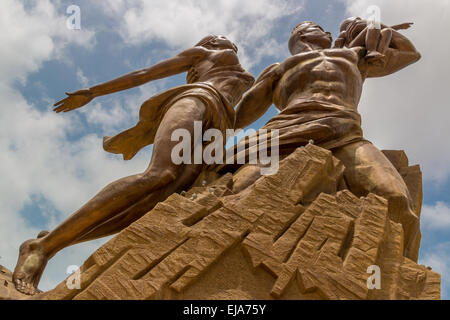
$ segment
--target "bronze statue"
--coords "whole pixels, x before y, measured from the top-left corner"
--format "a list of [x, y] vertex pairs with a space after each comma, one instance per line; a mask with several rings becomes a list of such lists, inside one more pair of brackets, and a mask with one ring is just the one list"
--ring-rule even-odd
[[[235, 148], [248, 156], [256, 150], [244, 147], [263, 141], [270, 141], [271, 130], [279, 130], [279, 155], [284, 158], [301, 146], [311, 143], [330, 150], [345, 166], [345, 184], [359, 197], [371, 192], [384, 197], [389, 201], [390, 212], [403, 212], [390, 218], [404, 226], [405, 255], [416, 261], [420, 236], [419, 220], [415, 212], [411, 197], [403, 179], [384, 154], [363, 137], [361, 118], [357, 110], [365, 78], [386, 76], [402, 69], [420, 59], [420, 55], [409, 40], [396, 30], [408, 28], [410, 24], [388, 27], [383, 24], [381, 30], [368, 32], [366, 20], [354, 19], [343, 22], [342, 33], [333, 49], [331, 35], [313, 22], [304, 22], [295, 27], [289, 41], [292, 57], [265, 69], [254, 84], [254, 78], [239, 65], [236, 46], [224, 37], [208, 36], [192, 48], [154, 66], [97, 86], [72, 93], [56, 104], [55, 112], [66, 112], [82, 107], [96, 97], [135, 87], [150, 81], [188, 71], [187, 84], [156, 95], [142, 105], [138, 125], [113, 137], [104, 137], [104, 147], [107, 151], [123, 155], [124, 159], [131, 159], [143, 147], [154, 144], [151, 163], [144, 173], [122, 179], [109, 185], [53, 231], [40, 233], [37, 239], [29, 240], [22, 244], [13, 279], [18, 291], [32, 295], [36, 293], [40, 278], [48, 260], [62, 249], [71, 245], [117, 233], [138, 219], [174, 192], [179, 192], [192, 185], [205, 168], [202, 164], [174, 165], [170, 153], [177, 143], [170, 140], [175, 129], [186, 129], [193, 135], [195, 121], [202, 121], [204, 129], [217, 128], [224, 134], [227, 128], [244, 128], [262, 116], [273, 102], [281, 112], [264, 126], [260, 132], [247, 138]], [[240, 192], [261, 176], [259, 165], [244, 165], [235, 175], [234, 191]], [[232, 106], [238, 104], [236, 115]], [[232, 156], [241, 159], [241, 154], [237, 153]]]
[[[417, 261], [420, 232], [419, 223], [408, 189], [401, 176], [386, 157], [370, 142], [364, 139], [361, 127], [361, 118], [357, 111], [365, 78], [386, 76], [402, 69], [420, 59], [420, 55], [408, 39], [392, 28], [381, 30], [383, 34], [390, 32], [390, 44], [382, 47], [385, 64], [371, 63], [372, 57], [367, 57], [367, 48], [363, 46], [344, 48], [332, 48], [332, 35], [313, 22], [306, 21], [295, 27], [289, 41], [289, 46], [292, 56], [281, 63], [275, 64], [265, 69], [259, 77], [252, 89], [248, 91], [237, 107], [235, 128], [245, 128], [263, 115], [273, 103], [281, 112], [267, 123], [262, 129], [268, 130], [279, 129], [279, 140], [280, 156], [290, 154], [297, 148], [312, 142], [317, 145], [333, 151], [334, 155], [346, 166], [345, 181], [352, 192], [361, 197], [371, 192], [384, 197], [389, 201], [389, 206], [399, 208], [403, 215], [396, 217], [391, 217], [394, 221], [402, 223], [405, 234], [405, 255]], [[256, 165], [247, 165], [240, 168], [235, 177], [235, 191], [243, 190], [261, 176]], [[247, 146], [254, 145], [265, 135], [256, 133], [240, 142], [241, 158], [246, 151], [246, 158], [253, 150]], [[270, 134], [266, 134], [263, 140], [270, 140]], [[223, 170], [224, 166], [215, 170]]]
[[146, 69], [137, 71], [103, 84], [71, 93], [67, 93], [68, 97], [55, 104], [55, 112], [67, 112], [84, 106], [96, 97], [132, 88], [148, 82], [188, 71], [187, 84], [169, 90], [152, 97], [141, 106], [139, 122], [136, 126], [114, 137], [104, 137], [104, 147], [106, 151], [124, 155], [124, 159], [130, 159], [142, 148], [151, 144], [155, 145], [149, 167], [145, 172], [113, 182], [51, 232], [42, 232], [37, 239], [28, 240], [22, 244], [13, 277], [16, 288], [23, 293], [31, 295], [38, 293], [37, 287], [48, 260], [65, 247], [117, 233], [149, 211], [157, 203], [173, 193], [182, 191], [194, 182], [202, 170], [203, 164], [188, 164], [176, 165], [171, 160], [171, 152], [177, 142], [171, 141], [171, 136], [175, 129], [186, 129], [193, 135], [194, 121], [201, 121], [205, 130], [209, 128], [219, 129], [225, 136], [226, 129], [232, 129], [235, 116], [234, 106], [238, 103], [244, 92], [250, 88], [254, 82], [253, 76], [241, 67], [237, 54], [237, 47], [224, 36], [208, 36], [201, 40], [196, 46], [181, 53], [176, 56]]

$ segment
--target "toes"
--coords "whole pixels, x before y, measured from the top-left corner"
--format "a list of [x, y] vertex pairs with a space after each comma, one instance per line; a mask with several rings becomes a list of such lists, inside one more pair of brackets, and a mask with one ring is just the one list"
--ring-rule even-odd
[[18, 279], [14, 281], [16, 282], [15, 283], [16, 287], [21, 288], [22, 286], [22, 280]]
[[18, 291], [22, 293], [25, 293], [25, 288], [23, 284], [23, 281], [19, 279], [15, 280], [15, 286]]
[[22, 281], [21, 280], [19, 285], [20, 287], [20, 291], [24, 293], [26, 293], [26, 287], [24, 282]]
[[16, 279], [14, 282], [16, 289], [20, 292], [27, 295], [33, 295], [37, 294], [36, 288], [31, 284], [24, 281], [20, 279]]
[[23, 286], [25, 287], [26, 294], [31, 295], [32, 289], [29, 283], [27, 283]]
[[34, 295], [36, 294], [36, 290], [32, 284], [27, 285], [29, 286], [29, 293], [30, 295]]

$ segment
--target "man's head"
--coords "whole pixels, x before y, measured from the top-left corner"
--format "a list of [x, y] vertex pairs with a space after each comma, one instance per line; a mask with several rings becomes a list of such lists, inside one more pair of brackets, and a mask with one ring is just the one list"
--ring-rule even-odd
[[208, 35], [198, 42], [195, 46], [201, 46], [208, 49], [231, 49], [235, 51], [237, 53], [238, 49], [236, 45], [224, 36]]
[[332, 44], [332, 40], [331, 33], [324, 31], [322, 27], [311, 21], [306, 21], [299, 24], [293, 29], [289, 42], [289, 49], [292, 55], [298, 54], [310, 48], [326, 49], [331, 48]]

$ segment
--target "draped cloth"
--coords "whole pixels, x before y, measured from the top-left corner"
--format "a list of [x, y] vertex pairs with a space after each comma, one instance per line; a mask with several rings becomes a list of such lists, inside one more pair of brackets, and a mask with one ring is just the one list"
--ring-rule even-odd
[[290, 106], [271, 119], [268, 123], [255, 133], [243, 139], [228, 152], [232, 157], [227, 158], [225, 164], [214, 168], [215, 171], [221, 171], [225, 168], [236, 167], [237, 159], [248, 159], [259, 151], [259, 146], [263, 145], [267, 148], [270, 155], [271, 141], [271, 130], [279, 130], [279, 140], [278, 145], [280, 158], [286, 156], [293, 152], [299, 147], [307, 145], [312, 139], [315, 145], [331, 150], [337, 148], [359, 141], [363, 141], [363, 134], [361, 126], [361, 117], [357, 111], [331, 103], [310, 100], [312, 101], [306, 101]]
[[[233, 128], [235, 112], [233, 108], [223, 96], [211, 85], [207, 83], [194, 83], [180, 86], [173, 88], [158, 94], [149, 99], [141, 106], [137, 125], [112, 137], [104, 137], [103, 144], [104, 150], [111, 153], [123, 155], [124, 160], [130, 160], [143, 148], [154, 143], [156, 133], [166, 113], [173, 104], [182, 99], [188, 97], [194, 97], [200, 99], [206, 105], [206, 115], [203, 122], [203, 129], [212, 128], [220, 130], [225, 136], [226, 129]], [[180, 113], [180, 117], [184, 116]]]

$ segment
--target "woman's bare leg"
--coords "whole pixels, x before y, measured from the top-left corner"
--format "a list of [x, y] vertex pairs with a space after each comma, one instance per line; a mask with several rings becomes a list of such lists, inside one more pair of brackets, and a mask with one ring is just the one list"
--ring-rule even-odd
[[201, 173], [202, 165], [198, 165], [196, 166], [188, 166], [177, 180], [151, 194], [125, 210], [99, 225], [78, 239], [71, 245], [88, 241], [94, 240], [115, 234], [121, 231], [139, 219], [154, 208], [158, 203], [164, 201], [172, 194], [186, 190], [194, 183], [196, 178]]
[[35, 294], [40, 278], [48, 260], [62, 249], [72, 244], [99, 225], [112, 218], [151, 193], [162, 188], [177, 179], [184, 170], [187, 165], [178, 166], [173, 163], [171, 157], [171, 151], [178, 142], [171, 142], [172, 131], [182, 128], [187, 129], [193, 137], [194, 121], [202, 121], [205, 113], [205, 107], [202, 101], [196, 98], [185, 98], [173, 104], [164, 117], [156, 135], [151, 163], [149, 167], [144, 173], [121, 179], [107, 186], [91, 200], [51, 232], [42, 238], [27, 241], [21, 246], [17, 265], [14, 272], [13, 279], [17, 289], [25, 294]]

